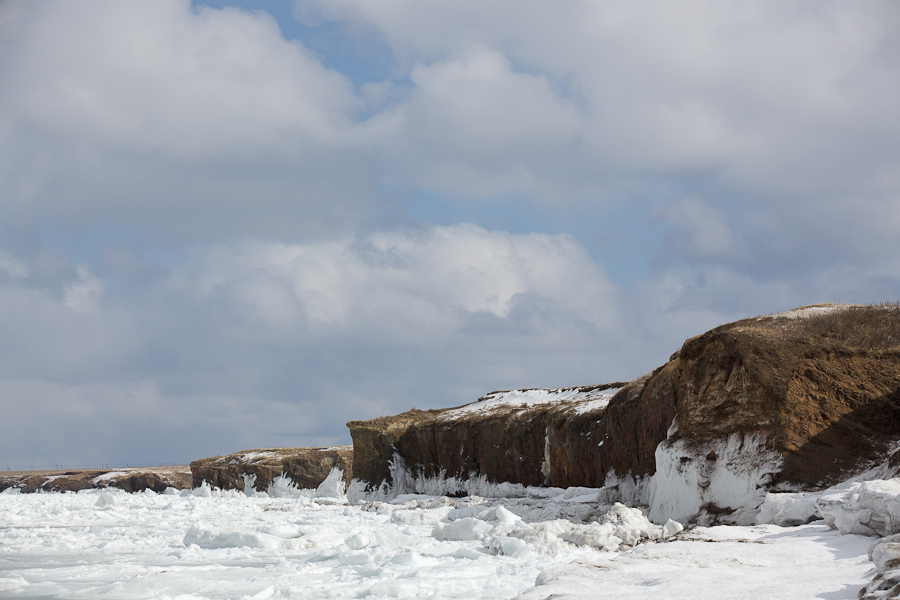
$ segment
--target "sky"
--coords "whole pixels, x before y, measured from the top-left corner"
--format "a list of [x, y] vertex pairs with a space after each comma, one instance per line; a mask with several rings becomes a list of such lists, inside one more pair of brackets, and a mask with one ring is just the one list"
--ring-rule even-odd
[[820, 302], [865, 303], [900, 299], [900, 4], [895, 2], [771, 1], [587, 2], [358, 0], [89, 2], [4, 0], [0, 5], [0, 458], [0, 467], [179, 462], [251, 448], [349, 444], [345, 421], [467, 403], [494, 389], [570, 386], [629, 380], [660, 366], [689, 337], [726, 322]]

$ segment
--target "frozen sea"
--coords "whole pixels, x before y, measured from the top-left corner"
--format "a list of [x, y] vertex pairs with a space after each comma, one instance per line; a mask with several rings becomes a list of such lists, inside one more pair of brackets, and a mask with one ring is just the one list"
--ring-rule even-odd
[[620, 511], [617, 537], [594, 522], [603, 517], [590, 490], [531, 490], [519, 498], [445, 498], [406, 495], [391, 502], [351, 506], [344, 498], [322, 498], [309, 494], [282, 498], [240, 494], [216, 497], [194, 491], [182, 495], [89, 490], [73, 494], [0, 494], [0, 598], [207, 598], [211, 599], [334, 598], [599, 599], [655, 598], [728, 599], [735, 598], [852, 599], [873, 574], [866, 550], [875, 538], [840, 534], [819, 522], [787, 529], [776, 526], [695, 528], [672, 535], [646, 530], [644, 543], [607, 551], [630, 532], [640, 537], [640, 519]]

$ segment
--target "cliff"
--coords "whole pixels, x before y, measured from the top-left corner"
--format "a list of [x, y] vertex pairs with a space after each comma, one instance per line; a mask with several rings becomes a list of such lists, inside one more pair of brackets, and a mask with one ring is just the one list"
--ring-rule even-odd
[[122, 489], [128, 492], [135, 492], [149, 490], [160, 493], [171, 487], [179, 490], [191, 487], [191, 473], [184, 467], [157, 467], [155, 468], [130, 468], [112, 471], [108, 470], [93, 470], [34, 472], [19, 472], [12, 474], [0, 475], [0, 491], [10, 488], [18, 489], [21, 493], [77, 491], [87, 489], [100, 489], [111, 487]]
[[557, 486], [598, 486], [635, 481], [628, 489], [651, 506], [651, 518], [740, 523], [751, 522], [767, 490], [817, 490], [875, 468], [880, 477], [895, 473], [900, 465], [896, 442], [900, 441], [900, 307], [893, 305], [867, 306], [823, 305], [729, 323], [686, 341], [666, 364], [634, 382], [577, 388], [496, 392], [462, 408], [408, 412], [396, 416], [349, 423], [356, 459], [354, 477], [372, 487], [391, 482], [390, 459], [399, 457], [410, 471], [423, 477], [485, 477], [488, 481]]
[[325, 479], [334, 467], [341, 469], [348, 483], [353, 467], [353, 450], [350, 445], [326, 448], [278, 448], [247, 450], [224, 456], [218, 456], [193, 461], [190, 465], [194, 487], [199, 487], [204, 480], [210, 485], [222, 489], [245, 489], [245, 476], [254, 480], [253, 487], [258, 491], [266, 491], [274, 479], [283, 474], [287, 477], [299, 488], [317, 488]]

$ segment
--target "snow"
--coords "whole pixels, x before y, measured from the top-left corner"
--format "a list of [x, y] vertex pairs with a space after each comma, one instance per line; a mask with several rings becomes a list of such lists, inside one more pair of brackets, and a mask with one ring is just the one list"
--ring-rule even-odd
[[871, 565], [866, 554], [871, 538], [852, 535], [844, 536], [820, 523], [785, 529], [774, 525], [747, 527], [739, 526], [699, 527], [679, 535], [676, 542], [640, 545], [630, 552], [615, 554], [598, 553], [590, 559], [547, 569], [537, 578], [535, 587], [524, 590], [516, 597], [520, 600], [594, 600], [598, 598], [614, 598], [618, 600], [657, 598], [675, 599], [722, 600], [753, 598], [787, 598], [798, 600], [818, 598], [855, 599], [860, 588], [867, 583]]
[[[872, 576], [867, 551], [873, 538], [841, 534], [820, 522], [791, 529], [774, 526], [697, 528], [681, 532], [679, 524], [652, 525], [641, 509], [621, 505], [601, 506], [598, 489], [525, 488], [517, 498], [453, 498], [415, 494], [399, 495], [392, 501], [350, 505], [345, 497], [317, 497], [312, 489], [285, 498], [200, 487], [177, 495], [88, 490], [74, 494], [0, 494], [0, 597], [7, 598], [441, 598], [639, 598], [656, 597], [701, 599], [750, 597], [851, 598]], [[889, 546], [878, 557], [892, 555]]]
[[108, 481], [116, 478], [130, 475], [131, 473], [124, 471], [111, 471], [98, 476], [92, 479], [93, 483], [98, 483], [102, 481]]
[[250, 464], [264, 460], [274, 460], [280, 458], [279, 454], [271, 451], [264, 451], [258, 452], [252, 451], [239, 454], [237, 459], [231, 461], [235, 464], [242, 463], [250, 463]]
[[486, 414], [502, 408], [517, 407], [524, 409], [566, 401], [572, 401], [580, 403], [574, 408], [579, 415], [594, 410], [605, 408], [618, 389], [609, 389], [601, 391], [587, 387], [576, 387], [572, 388], [529, 389], [495, 392], [484, 397], [473, 403], [441, 413], [441, 419], [452, 420], [475, 414]]
[[845, 310], [855, 305], [815, 305], [811, 306], [798, 308], [785, 312], [772, 314], [767, 316], [759, 317], [757, 319], [773, 318], [796, 319], [803, 319], [816, 316]]

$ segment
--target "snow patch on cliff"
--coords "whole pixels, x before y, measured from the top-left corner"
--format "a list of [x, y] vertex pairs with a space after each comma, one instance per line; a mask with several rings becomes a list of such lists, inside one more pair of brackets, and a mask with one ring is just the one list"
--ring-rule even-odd
[[695, 521], [701, 524], [714, 522], [742, 525], [752, 525], [766, 494], [762, 488], [769, 482], [770, 476], [780, 470], [782, 462], [781, 456], [768, 446], [763, 435], [756, 434], [733, 434], [726, 439], [715, 439], [702, 442], [684, 439], [662, 441], [655, 452], [657, 470], [650, 482], [649, 500], [651, 521], [659, 523], [671, 518], [681, 522]]
[[444, 412], [440, 417], [447, 420], [454, 420], [475, 414], [492, 412], [499, 409], [519, 408], [523, 410], [534, 407], [566, 401], [579, 403], [575, 410], [579, 414], [605, 408], [619, 388], [611, 388], [600, 390], [593, 386], [583, 387], [539, 389], [525, 389], [493, 392], [470, 404]]
[[796, 319], [802, 319], [809, 318], [814, 316], [843, 311], [855, 305], [844, 304], [842, 305], [832, 304], [834, 305], [818, 305], [796, 308], [786, 312], [773, 314], [766, 316], [758, 317], [758, 319], [773, 318]]

